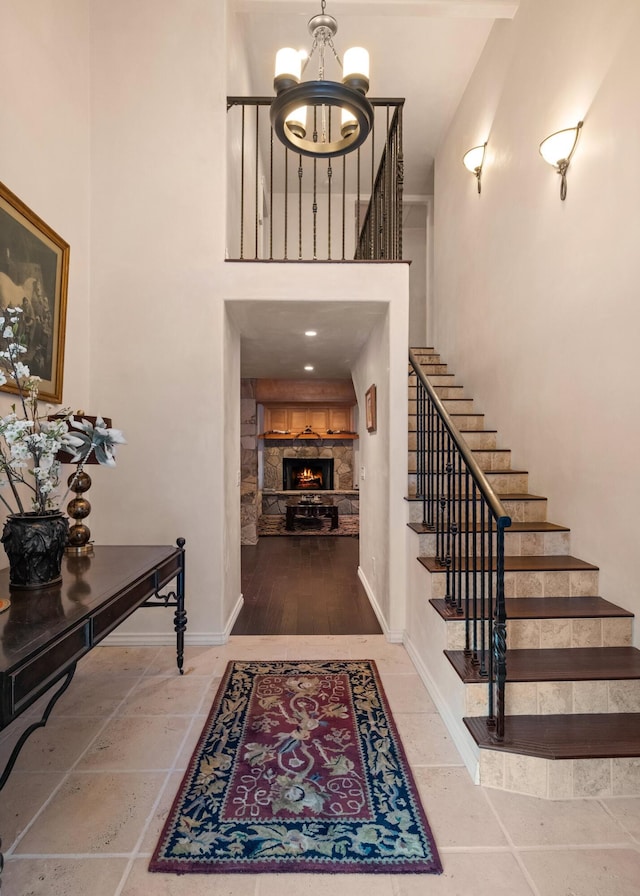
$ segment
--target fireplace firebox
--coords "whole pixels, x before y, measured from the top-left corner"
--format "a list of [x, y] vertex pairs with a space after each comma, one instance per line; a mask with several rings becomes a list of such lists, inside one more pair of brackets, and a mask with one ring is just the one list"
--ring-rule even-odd
[[283, 458], [283, 490], [333, 490], [334, 458]]

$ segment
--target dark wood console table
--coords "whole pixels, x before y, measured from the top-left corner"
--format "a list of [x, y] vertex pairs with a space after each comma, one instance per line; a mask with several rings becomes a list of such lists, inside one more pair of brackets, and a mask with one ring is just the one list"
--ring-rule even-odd
[[[185, 607], [185, 540], [179, 538], [176, 546], [95, 546], [92, 556], [66, 556], [63, 560], [63, 582], [55, 588], [26, 591], [10, 590], [7, 570], [0, 571], [0, 596], [9, 597], [11, 605], [0, 617], [0, 730], [6, 727], [45, 693], [58, 684], [40, 721], [28, 727], [18, 741], [0, 778], [0, 791], [6, 782], [24, 742], [33, 731], [45, 724], [56, 702], [71, 682], [77, 662], [139, 607], [175, 607], [176, 659], [179, 672], [183, 673], [184, 638], [187, 622]], [[160, 591], [174, 581], [173, 590], [165, 594]], [[0, 852], [0, 874], [3, 857]]]

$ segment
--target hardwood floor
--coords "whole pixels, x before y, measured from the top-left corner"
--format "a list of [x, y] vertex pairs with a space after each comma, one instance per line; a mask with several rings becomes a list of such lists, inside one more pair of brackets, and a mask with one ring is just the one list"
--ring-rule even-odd
[[244, 604], [231, 633], [236, 635], [261, 634], [310, 635], [381, 634], [381, 629], [357, 575], [359, 540], [354, 537], [286, 537], [262, 537], [256, 546], [242, 546], [242, 586]]

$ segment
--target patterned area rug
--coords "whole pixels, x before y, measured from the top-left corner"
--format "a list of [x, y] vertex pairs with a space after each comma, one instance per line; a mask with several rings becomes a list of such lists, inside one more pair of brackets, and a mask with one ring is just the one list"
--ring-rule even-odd
[[323, 872], [440, 873], [443, 868], [373, 661], [237, 661], [229, 663], [211, 711], [151, 861], [151, 872]]
[[282, 535], [287, 536], [312, 535], [359, 536], [359, 518], [358, 514], [350, 515], [339, 515], [338, 520], [339, 524], [337, 529], [332, 530], [330, 526], [331, 522], [329, 518], [313, 518], [296, 520], [294, 531], [290, 531], [285, 528], [285, 515], [267, 514], [259, 517], [257, 525], [257, 532], [258, 536]]

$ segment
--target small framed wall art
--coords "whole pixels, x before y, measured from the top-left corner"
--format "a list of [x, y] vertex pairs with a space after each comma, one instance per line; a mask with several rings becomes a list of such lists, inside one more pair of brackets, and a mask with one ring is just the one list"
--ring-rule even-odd
[[366, 392], [365, 399], [366, 425], [368, 432], [372, 433], [376, 431], [377, 425], [376, 391], [376, 386], [373, 383]]
[[[4, 314], [7, 307], [20, 307], [22, 311], [19, 337], [28, 349], [22, 360], [29, 368], [31, 375], [41, 377], [39, 398], [55, 403], [62, 402], [62, 391], [69, 260], [69, 245], [5, 186], [0, 182], [0, 313]], [[1, 387], [3, 391], [16, 392], [15, 387], [8, 384]]]

